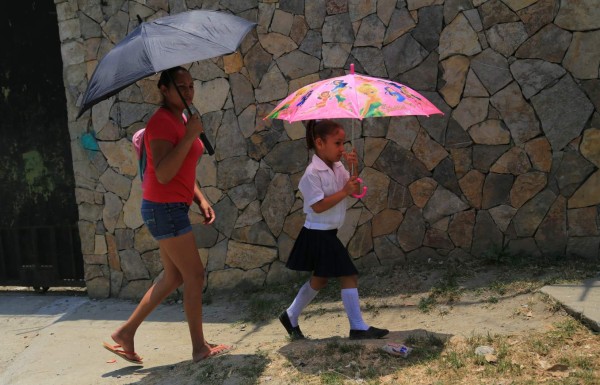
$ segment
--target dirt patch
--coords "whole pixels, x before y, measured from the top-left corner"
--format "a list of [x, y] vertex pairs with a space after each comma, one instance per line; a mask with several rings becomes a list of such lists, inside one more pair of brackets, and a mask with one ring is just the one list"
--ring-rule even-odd
[[[600, 266], [571, 263], [558, 265], [503, 266], [499, 265], [457, 266], [437, 266], [427, 269], [383, 268], [361, 277], [359, 290], [365, 321], [372, 325], [391, 329], [389, 336], [384, 340], [352, 341], [347, 338], [349, 326], [340, 298], [339, 287], [333, 282], [306, 308], [300, 319], [300, 325], [308, 340], [290, 342], [276, 317], [292, 300], [303, 281], [284, 286], [274, 286], [250, 293], [230, 295], [208, 296], [206, 310], [215, 312], [225, 302], [238, 313], [224, 315], [230, 322], [229, 326], [213, 330], [210, 337], [216, 342], [234, 342], [237, 347], [232, 353], [197, 364], [185, 362], [166, 367], [148, 368], [136, 384], [342, 384], [346, 383], [393, 384], [474, 383], [505, 376], [523, 384], [535, 378], [551, 381], [576, 377], [572, 383], [593, 384], [598, 379], [600, 339], [564, 312], [562, 308], [537, 290], [546, 284], [564, 282], [596, 275], [600, 272]], [[414, 349], [407, 359], [391, 356], [380, 349], [388, 341], [406, 344]], [[487, 357], [474, 355], [475, 347], [486, 345], [493, 347], [495, 355]]]

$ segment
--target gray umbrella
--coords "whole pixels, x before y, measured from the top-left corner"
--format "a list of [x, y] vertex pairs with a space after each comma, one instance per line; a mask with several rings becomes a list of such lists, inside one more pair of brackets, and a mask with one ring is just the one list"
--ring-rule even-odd
[[95, 104], [117, 93], [128, 86], [143, 78], [176, 66], [235, 52], [245, 36], [256, 24], [247, 20], [227, 13], [212, 11], [193, 10], [142, 23], [129, 34], [101, 59], [90, 80], [84, 95], [78, 117]]

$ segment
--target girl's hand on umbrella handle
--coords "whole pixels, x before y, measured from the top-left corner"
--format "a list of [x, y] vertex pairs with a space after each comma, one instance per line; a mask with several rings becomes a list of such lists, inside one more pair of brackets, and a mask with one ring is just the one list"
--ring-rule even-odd
[[359, 178], [355, 176], [351, 176], [347, 183], [346, 184], [343, 189], [347, 196], [354, 194], [357, 192], [360, 186]]
[[[362, 193], [358, 194], [359, 193], [352, 193], [351, 196], [355, 198], [359, 199], [365, 196], [367, 191], [367, 186], [363, 186], [363, 188]], [[360, 183], [362, 183], [362, 179], [357, 177], [356, 180], [358, 183], [358, 188], [360, 188]]]

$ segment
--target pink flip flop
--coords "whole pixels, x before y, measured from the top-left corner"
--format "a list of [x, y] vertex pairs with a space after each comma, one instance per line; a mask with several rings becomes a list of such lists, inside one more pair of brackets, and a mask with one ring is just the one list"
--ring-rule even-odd
[[[136, 353], [134, 352], [128, 352], [121, 349], [121, 345], [115, 344], [117, 345], [111, 345], [105, 342], [103, 342], [103, 347], [112, 353], [129, 362], [136, 364], [143, 364], [142, 358]], [[138, 359], [133, 359], [126, 356], [130, 356], [134, 355]]]

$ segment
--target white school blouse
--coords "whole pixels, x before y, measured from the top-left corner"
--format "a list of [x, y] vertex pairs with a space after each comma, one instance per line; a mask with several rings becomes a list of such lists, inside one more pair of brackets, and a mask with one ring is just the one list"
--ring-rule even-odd
[[344, 199], [333, 207], [321, 213], [315, 213], [311, 206], [322, 199], [339, 191], [345, 186], [350, 177], [349, 173], [345, 168], [341, 162], [335, 162], [332, 169], [327, 166], [317, 155], [313, 155], [312, 159], [299, 183], [299, 189], [303, 196], [304, 200], [304, 204], [303, 209], [306, 216], [304, 227], [311, 229], [324, 230], [339, 229], [343, 224], [345, 218], [346, 208], [346, 199]]

